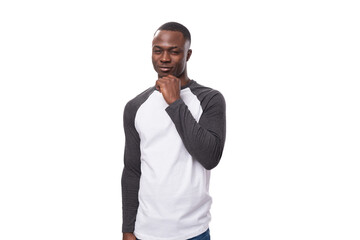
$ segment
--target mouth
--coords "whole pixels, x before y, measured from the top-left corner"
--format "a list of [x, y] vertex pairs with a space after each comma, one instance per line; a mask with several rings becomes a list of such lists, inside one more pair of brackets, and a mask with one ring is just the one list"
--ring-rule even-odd
[[172, 70], [172, 67], [169, 67], [159, 66], [158, 69], [163, 72], [168, 72]]

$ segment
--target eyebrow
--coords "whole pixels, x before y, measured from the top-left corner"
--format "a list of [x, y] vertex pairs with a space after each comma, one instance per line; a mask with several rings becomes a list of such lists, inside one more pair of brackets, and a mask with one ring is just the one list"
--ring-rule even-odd
[[[171, 46], [167, 48], [167, 49], [171, 50], [176, 48], [180, 48], [176, 46]], [[164, 48], [158, 45], [154, 45], [153, 48], [158, 48], [162, 49]]]

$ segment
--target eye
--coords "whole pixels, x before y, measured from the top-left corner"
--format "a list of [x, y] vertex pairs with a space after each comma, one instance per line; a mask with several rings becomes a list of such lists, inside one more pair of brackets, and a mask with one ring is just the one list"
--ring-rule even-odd
[[161, 50], [159, 49], [155, 49], [154, 48], [153, 53], [158, 54], [162, 53], [161, 52]]
[[174, 55], [177, 55], [181, 52], [176, 51], [172, 51], [170, 52]]

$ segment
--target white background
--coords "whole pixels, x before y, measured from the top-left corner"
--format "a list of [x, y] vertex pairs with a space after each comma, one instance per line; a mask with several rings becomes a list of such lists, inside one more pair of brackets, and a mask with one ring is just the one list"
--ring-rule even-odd
[[193, 55], [188, 64], [189, 76], [201, 84], [220, 90], [227, 100], [227, 140], [222, 160], [212, 172], [211, 191], [213, 198], [211, 233], [214, 240], [233, 239], [237, 240], [292, 239], [360, 239], [360, 78], [359, 74], [360, 58], [360, 9], [355, 1], [163, 1], [82, 1], [78, 0], [46, 1], [3, 1], [0, 6], [0, 239], [74, 240], [121, 239], [121, 189], [120, 185], [124, 140], [122, 121], [123, 109], [127, 101], [155, 83], [156, 76], [151, 64], [151, 42], [154, 31], [166, 21], [178, 21], [188, 27], [192, 34]]

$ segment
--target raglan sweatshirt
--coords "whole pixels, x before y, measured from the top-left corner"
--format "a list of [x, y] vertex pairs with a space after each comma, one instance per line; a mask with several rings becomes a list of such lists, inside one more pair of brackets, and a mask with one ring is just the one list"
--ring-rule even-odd
[[210, 211], [212, 199], [209, 193], [210, 170], [214, 168], [219, 162], [224, 148], [226, 124], [225, 117], [225, 100], [220, 92], [201, 85], [192, 79], [186, 86], [181, 87], [180, 98], [170, 105], [166, 103], [161, 93], [154, 87], [149, 88], [127, 103], [124, 110], [125, 149], [124, 156], [124, 167], [122, 177], [123, 223], [122, 232], [133, 232], [138, 239], [145, 240], [184, 240], [198, 235], [207, 230], [211, 218]]

